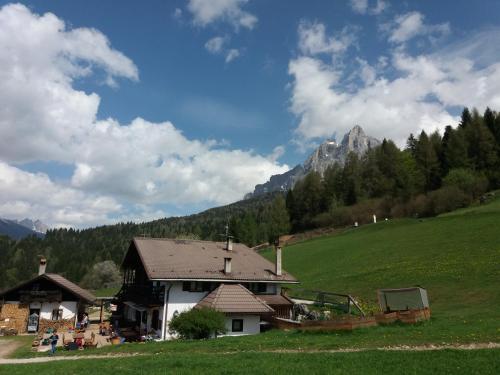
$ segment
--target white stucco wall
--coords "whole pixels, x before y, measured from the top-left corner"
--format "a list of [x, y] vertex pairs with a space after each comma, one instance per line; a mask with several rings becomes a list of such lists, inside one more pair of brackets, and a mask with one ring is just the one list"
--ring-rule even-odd
[[[167, 338], [171, 338], [171, 336], [168, 332], [168, 323], [173, 317], [176, 312], [179, 313], [190, 310], [202, 299], [209, 293], [207, 292], [190, 292], [182, 290], [182, 282], [174, 282], [171, 287], [169, 295], [169, 299], [167, 311]], [[160, 320], [163, 315], [163, 311], [160, 311]]]
[[[256, 315], [227, 315], [226, 318], [226, 334], [223, 336], [240, 336], [247, 335], [256, 334], [260, 333], [260, 317]], [[243, 332], [232, 332], [232, 319], [243, 319]]]
[[74, 319], [77, 312], [77, 302], [73, 301], [63, 301], [61, 302], [42, 302], [44, 303], [36, 302], [30, 304], [30, 308], [36, 309], [40, 309], [40, 319], [52, 319], [52, 311], [55, 309], [63, 309], [62, 318], [65, 319]]
[[[167, 319], [166, 336], [167, 340], [173, 338], [168, 332], [168, 323], [173, 317], [176, 312], [180, 313], [191, 309], [202, 299], [209, 293], [207, 292], [190, 292], [182, 290], [182, 282], [172, 282], [169, 294], [166, 321]], [[227, 316], [226, 323], [227, 331], [226, 335], [230, 335], [234, 336], [254, 334], [260, 333], [260, 317], [255, 315], [245, 315], [243, 316]], [[244, 332], [232, 332], [232, 319], [243, 319]], [[280, 286], [276, 284], [267, 283], [266, 292], [274, 294], [280, 294], [281, 290]], [[148, 309], [148, 313], [147, 330], [151, 330], [152, 309]], [[135, 320], [135, 310], [129, 307], [127, 314], [130, 320]], [[163, 318], [163, 305], [159, 309], [159, 316], [160, 322]], [[156, 331], [157, 335], [161, 337], [161, 324], [160, 329]], [[170, 283], [161, 282], [162, 287], [167, 283], [167, 289]]]

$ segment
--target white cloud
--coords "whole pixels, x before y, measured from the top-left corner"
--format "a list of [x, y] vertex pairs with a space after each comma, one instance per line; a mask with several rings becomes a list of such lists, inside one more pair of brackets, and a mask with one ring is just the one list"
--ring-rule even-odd
[[[90, 77], [98, 67], [113, 79], [123, 77], [135, 80], [138, 76], [137, 69], [131, 60], [111, 47], [105, 36], [93, 29], [66, 30], [62, 21], [52, 14], [38, 16], [22, 5], [8, 5], [0, 9], [0, 136], [0, 216], [23, 217], [38, 217], [53, 225], [70, 225], [85, 226], [117, 220], [121, 217], [150, 217], [160, 213], [154, 205], [163, 204], [177, 205], [206, 203], [217, 204], [230, 203], [252, 190], [255, 184], [263, 182], [272, 174], [284, 172], [288, 167], [251, 151], [224, 148], [217, 141], [189, 139], [170, 122], [154, 123], [138, 118], [127, 124], [121, 124], [111, 118], [103, 120], [96, 119], [101, 98], [95, 93], [86, 93], [75, 89], [72, 84], [75, 77]], [[26, 172], [12, 165], [37, 160], [54, 161], [76, 166], [71, 181], [56, 183], [45, 175]]]
[[448, 34], [450, 31], [450, 27], [449, 23], [445, 23], [433, 25], [425, 24], [424, 19], [425, 19], [424, 15], [416, 11], [397, 16], [392, 23], [383, 27], [389, 31], [389, 41], [398, 44], [404, 43], [413, 38], [420, 35], [436, 36], [439, 37]]
[[237, 31], [240, 27], [244, 27], [248, 29], [253, 29], [258, 22], [258, 18], [254, 15], [241, 9], [249, 0], [189, 0], [187, 7], [192, 14], [193, 18], [195, 24], [203, 27], [217, 21], [224, 21], [230, 23]]
[[218, 36], [210, 39], [205, 43], [205, 47], [209, 52], [213, 54], [217, 54], [222, 52], [225, 44], [227, 43], [228, 39], [225, 35], [225, 37]]
[[389, 6], [387, 2], [383, 0], [377, 0], [375, 7], [371, 10], [371, 13], [375, 15], [376, 15], [380, 14], [386, 10]]
[[[500, 29], [491, 29], [433, 54], [411, 55], [396, 48], [389, 60], [382, 58], [374, 66], [361, 59], [355, 71], [363, 80], [352, 90], [345, 90], [343, 78], [353, 75], [352, 67], [340, 67], [310, 56], [300, 56], [291, 60], [289, 64], [289, 72], [293, 77], [291, 89], [291, 110], [300, 120], [295, 132], [296, 141], [301, 145], [306, 145], [318, 138], [325, 138], [335, 134], [341, 136], [356, 124], [362, 125], [368, 133], [379, 138], [386, 137], [393, 139], [402, 145], [410, 132], [416, 133], [421, 130], [432, 131], [457, 122], [454, 110], [464, 106], [476, 107], [483, 111], [486, 106], [500, 108], [500, 67], [498, 51], [494, 52], [488, 46], [500, 44]], [[382, 68], [389, 64], [392, 72], [391, 78], [384, 76]], [[475, 58], [476, 52], [483, 49], [490, 51], [480, 56], [480, 65]]]
[[175, 8], [174, 12], [172, 13], [172, 17], [175, 19], [180, 20], [182, 17], [183, 13], [181, 9], [179, 8]]
[[353, 11], [357, 13], [364, 14], [367, 12], [368, 8], [368, 0], [350, 0], [350, 4]]
[[113, 198], [96, 194], [87, 194], [76, 189], [59, 185], [51, 181], [47, 175], [40, 173], [32, 173], [26, 172], [0, 161], [0, 212], [2, 216], [17, 219], [28, 217], [38, 218], [45, 222], [55, 226], [79, 225], [83, 223], [90, 225], [109, 223], [108, 215], [118, 213], [122, 210], [122, 206]]
[[367, 14], [378, 15], [385, 11], [389, 5], [385, 0], [377, 0], [374, 7], [369, 8], [369, 0], [350, 0], [350, 5], [352, 9], [355, 13], [362, 14]]
[[[102, 69], [109, 78], [122, 77], [138, 80], [138, 70], [132, 61], [120, 52], [111, 48], [106, 37], [95, 29], [82, 29], [66, 30], [64, 22], [51, 13], [40, 16], [34, 15], [24, 5], [17, 4], [0, 7], [0, 103], [0, 126], [2, 133], [0, 140], [0, 158], [8, 158], [13, 161], [22, 162], [37, 159], [45, 160], [56, 159], [66, 161], [67, 154], [71, 153], [72, 139], [84, 137], [85, 126], [94, 121], [100, 99], [96, 94], [89, 94], [75, 90], [71, 86], [74, 78], [88, 76], [97, 68]], [[22, 139], [22, 147], [18, 144]]]
[[269, 160], [273, 161], [273, 162], [277, 160], [282, 157], [285, 153], [285, 148], [283, 145], [279, 145], [274, 148], [272, 153], [268, 156]]
[[314, 55], [323, 53], [332, 54], [341, 54], [356, 42], [356, 31], [351, 28], [344, 28], [341, 32], [334, 36], [330, 37], [326, 36], [326, 29], [324, 24], [316, 22], [312, 23], [305, 21], [301, 21], [298, 30], [299, 40], [298, 45], [301, 52], [306, 55]]
[[238, 49], [230, 49], [227, 53], [226, 55], [225, 62], [228, 63], [232, 62], [234, 60], [240, 56], [240, 53]]

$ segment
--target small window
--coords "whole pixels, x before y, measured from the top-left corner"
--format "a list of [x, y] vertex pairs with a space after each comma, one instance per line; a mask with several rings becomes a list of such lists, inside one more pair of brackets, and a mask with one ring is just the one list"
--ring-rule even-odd
[[183, 291], [194, 292], [201, 292], [205, 291], [205, 283], [194, 281], [186, 281], [188, 282], [183, 282]]
[[243, 332], [243, 319], [233, 319], [232, 322], [232, 332]]
[[53, 309], [51, 317], [52, 322], [53, 321], [57, 321], [62, 319], [63, 314], [63, 310], [61, 309]]

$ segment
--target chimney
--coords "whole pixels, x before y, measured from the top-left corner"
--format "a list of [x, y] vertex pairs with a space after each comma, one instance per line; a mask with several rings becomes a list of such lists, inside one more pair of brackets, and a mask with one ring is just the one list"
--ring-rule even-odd
[[228, 251], [232, 251], [233, 249], [233, 245], [232, 238], [231, 236], [227, 236], [226, 245], [226, 250]]
[[40, 259], [39, 266], [39, 270], [38, 275], [40, 275], [45, 274], [47, 261], [45, 257], [41, 257]]
[[279, 244], [276, 248], [276, 268], [275, 273], [277, 276], [281, 276], [282, 274], [282, 249], [280, 245]]
[[224, 273], [227, 274], [231, 274], [231, 262], [232, 258], [226, 257], [224, 259]]

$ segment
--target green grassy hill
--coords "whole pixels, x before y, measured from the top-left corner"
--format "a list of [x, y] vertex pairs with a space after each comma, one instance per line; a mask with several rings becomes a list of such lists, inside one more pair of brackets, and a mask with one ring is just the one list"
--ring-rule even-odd
[[[500, 337], [500, 197], [490, 203], [461, 210], [438, 217], [420, 220], [414, 219], [392, 220], [346, 230], [339, 234], [322, 237], [285, 247], [283, 251], [284, 268], [296, 276], [302, 283], [301, 288], [349, 293], [366, 301], [376, 302], [376, 290], [380, 288], [393, 288], [419, 285], [427, 288], [434, 318], [434, 327], [459, 334], [482, 335], [486, 338]], [[270, 249], [263, 254], [271, 260], [275, 256]]]

